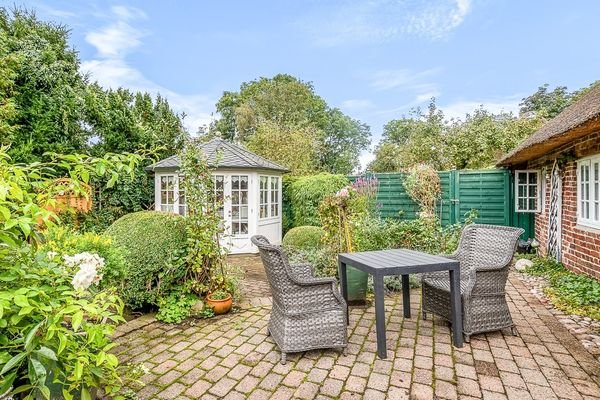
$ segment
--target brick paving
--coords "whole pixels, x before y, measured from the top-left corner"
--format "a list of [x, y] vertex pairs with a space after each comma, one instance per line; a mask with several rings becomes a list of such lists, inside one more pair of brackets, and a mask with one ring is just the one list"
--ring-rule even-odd
[[123, 362], [143, 362], [151, 371], [142, 379], [147, 385], [137, 391], [141, 399], [386, 399], [556, 399], [600, 399], [600, 365], [542, 304], [527, 289], [512, 273], [507, 288], [511, 311], [520, 334], [517, 338], [506, 331], [477, 336], [460, 350], [451, 346], [451, 335], [446, 323], [440, 320], [422, 320], [420, 316], [420, 292], [415, 288], [411, 293], [413, 319], [402, 319], [402, 296], [386, 297], [388, 359], [382, 361], [376, 357], [376, 339], [374, 327], [374, 308], [351, 308], [348, 355], [344, 356], [336, 351], [313, 351], [289, 356], [287, 365], [280, 365], [278, 350], [266, 331], [270, 308], [269, 302], [246, 302], [243, 309], [237, 313], [214, 319], [193, 321], [179, 325], [162, 324], [147, 316], [137, 320], [132, 328], [127, 324], [120, 328], [116, 340], [119, 344], [115, 351]]

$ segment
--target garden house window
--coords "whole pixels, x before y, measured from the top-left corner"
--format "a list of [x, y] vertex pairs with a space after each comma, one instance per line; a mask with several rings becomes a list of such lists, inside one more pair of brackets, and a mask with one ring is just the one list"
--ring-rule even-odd
[[183, 183], [184, 177], [180, 175], [178, 178], [177, 184], [178, 188], [178, 195], [177, 202], [180, 216], [181, 215], [187, 215], [187, 209], [186, 202], [185, 191]]
[[237, 235], [244, 235], [248, 234], [248, 187], [249, 177], [246, 175], [231, 175], [231, 214], [232, 234]]
[[279, 215], [279, 178], [277, 177], [271, 177], [271, 212], [270, 217], [274, 217]]
[[214, 191], [215, 201], [219, 206], [217, 211], [222, 221], [224, 217], [224, 180], [224, 175], [216, 175], [213, 177], [214, 187]]
[[577, 220], [578, 224], [600, 229], [600, 155], [578, 161], [577, 166]]
[[175, 175], [166, 175], [160, 177], [160, 197], [161, 203], [160, 207], [161, 211], [174, 212], [175, 198]]
[[269, 211], [269, 177], [265, 176], [260, 176], [259, 183], [260, 181], [260, 201], [259, 205], [260, 213], [259, 218], [267, 218]]
[[259, 217], [262, 219], [267, 218], [279, 216], [279, 211], [280, 197], [279, 192], [280, 178], [271, 176], [259, 176], [260, 208], [260, 213]]
[[515, 173], [515, 194], [516, 210], [519, 212], [539, 212], [541, 208], [540, 183], [540, 171], [536, 170], [517, 170]]

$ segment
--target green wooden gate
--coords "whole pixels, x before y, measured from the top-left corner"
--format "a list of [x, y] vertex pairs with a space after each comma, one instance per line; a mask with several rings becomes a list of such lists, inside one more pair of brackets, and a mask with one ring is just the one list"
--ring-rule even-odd
[[[441, 198], [438, 204], [438, 214], [444, 226], [464, 221], [466, 213], [474, 209], [478, 214], [477, 223], [521, 227], [525, 229], [524, 238], [533, 237], [533, 221], [534, 215], [530, 213], [516, 213], [515, 209], [513, 176], [510, 171], [502, 169], [490, 169], [488, 170], [456, 170], [439, 172], [441, 184]], [[379, 182], [377, 200], [380, 205], [381, 216], [389, 218], [416, 219], [418, 207], [407, 194], [403, 185], [404, 173], [387, 173], [385, 174], [374, 174]]]

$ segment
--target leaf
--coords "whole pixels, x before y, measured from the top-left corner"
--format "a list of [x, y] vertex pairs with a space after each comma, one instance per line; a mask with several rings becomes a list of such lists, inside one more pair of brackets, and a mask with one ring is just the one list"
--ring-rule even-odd
[[31, 351], [32, 343], [33, 343], [33, 339], [37, 333], [43, 322], [40, 322], [30, 330], [26, 336], [24, 344], [25, 348], [27, 351]]
[[26, 296], [22, 295], [16, 295], [14, 298], [14, 302], [17, 306], [22, 307], [29, 307], [30, 305]]
[[4, 219], [5, 220], [9, 220], [10, 218], [11, 214], [10, 210], [6, 207], [2, 206], [0, 206], [0, 213]]
[[83, 319], [83, 313], [80, 311], [73, 315], [71, 323], [74, 331], [77, 331], [81, 324]]
[[57, 336], [58, 336], [59, 340], [59, 346], [57, 352], [60, 355], [62, 352], [66, 347], [67, 343], [67, 339], [65, 335], [63, 333], [59, 332]]
[[74, 370], [75, 380], [79, 381], [81, 379], [83, 371], [83, 366], [82, 362], [78, 360], [75, 365], [75, 366]]
[[63, 396], [65, 400], [73, 400], [73, 396], [67, 389], [63, 388], [62, 391]]
[[104, 351], [100, 351], [98, 354], [96, 361], [96, 366], [100, 366], [105, 360], [106, 358], [106, 354]]
[[27, 356], [27, 352], [23, 352], [16, 355], [9, 360], [4, 366], [0, 372], [0, 375], [3, 375], [17, 365]]
[[17, 375], [16, 371], [4, 377], [1, 384], [0, 385], [0, 393], [4, 394], [5, 393], [10, 389]]
[[81, 400], [92, 400], [92, 399], [91, 395], [86, 387], [83, 387], [81, 393]]
[[30, 358], [30, 362], [32, 366], [38, 380], [38, 382], [45, 382], [45, 381], [47, 374], [46, 370], [43, 364], [38, 360], [34, 358]]
[[57, 361], [56, 353], [51, 349], [44, 346], [41, 347], [41, 348], [36, 351], [36, 353], [48, 359], [52, 360]]

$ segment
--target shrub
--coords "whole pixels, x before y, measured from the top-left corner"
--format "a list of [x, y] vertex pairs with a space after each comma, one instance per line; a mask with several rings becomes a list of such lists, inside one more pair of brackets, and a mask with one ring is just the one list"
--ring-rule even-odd
[[283, 244], [286, 246], [290, 246], [300, 248], [317, 248], [322, 246], [322, 240], [324, 233], [323, 228], [314, 226], [298, 226], [300, 227], [293, 228], [288, 232], [286, 234], [283, 239]]
[[79, 234], [63, 227], [57, 227], [48, 231], [45, 237], [46, 241], [44, 245], [44, 250], [55, 252], [60, 254], [72, 256], [77, 253], [87, 252], [97, 254], [104, 259], [103, 277], [100, 288], [117, 287], [120, 291], [123, 286], [123, 282], [126, 272], [126, 265], [122, 250], [114, 245], [111, 237], [106, 235], [99, 235], [91, 232]]
[[289, 196], [293, 220], [293, 226], [302, 226], [307, 225], [320, 226], [319, 213], [319, 206], [322, 200], [326, 197], [332, 195], [345, 186], [349, 184], [349, 179], [343, 175], [336, 175], [325, 173], [316, 175], [299, 177], [289, 185]]
[[440, 178], [434, 167], [424, 164], [420, 164], [411, 168], [403, 181], [403, 185], [409, 197], [419, 205], [421, 215], [427, 218], [435, 215], [436, 202], [439, 198], [441, 194], [441, 189]]
[[134, 309], [149, 305], [157, 305], [160, 293], [168, 293], [183, 276], [186, 270], [184, 260], [186, 253], [187, 239], [185, 218], [174, 214], [152, 211], [143, 211], [126, 215], [118, 220], [107, 229], [106, 234], [112, 237], [115, 245], [123, 250], [127, 265], [126, 284], [122, 291], [123, 297], [127, 305]]
[[600, 319], [600, 282], [593, 278], [567, 270], [562, 264], [550, 258], [524, 255], [521, 255], [522, 258], [528, 258], [533, 261], [533, 265], [525, 270], [526, 273], [537, 276], [542, 276], [548, 279], [549, 286], [544, 289], [545, 294], [547, 295], [556, 307], [568, 313], [580, 315]]

